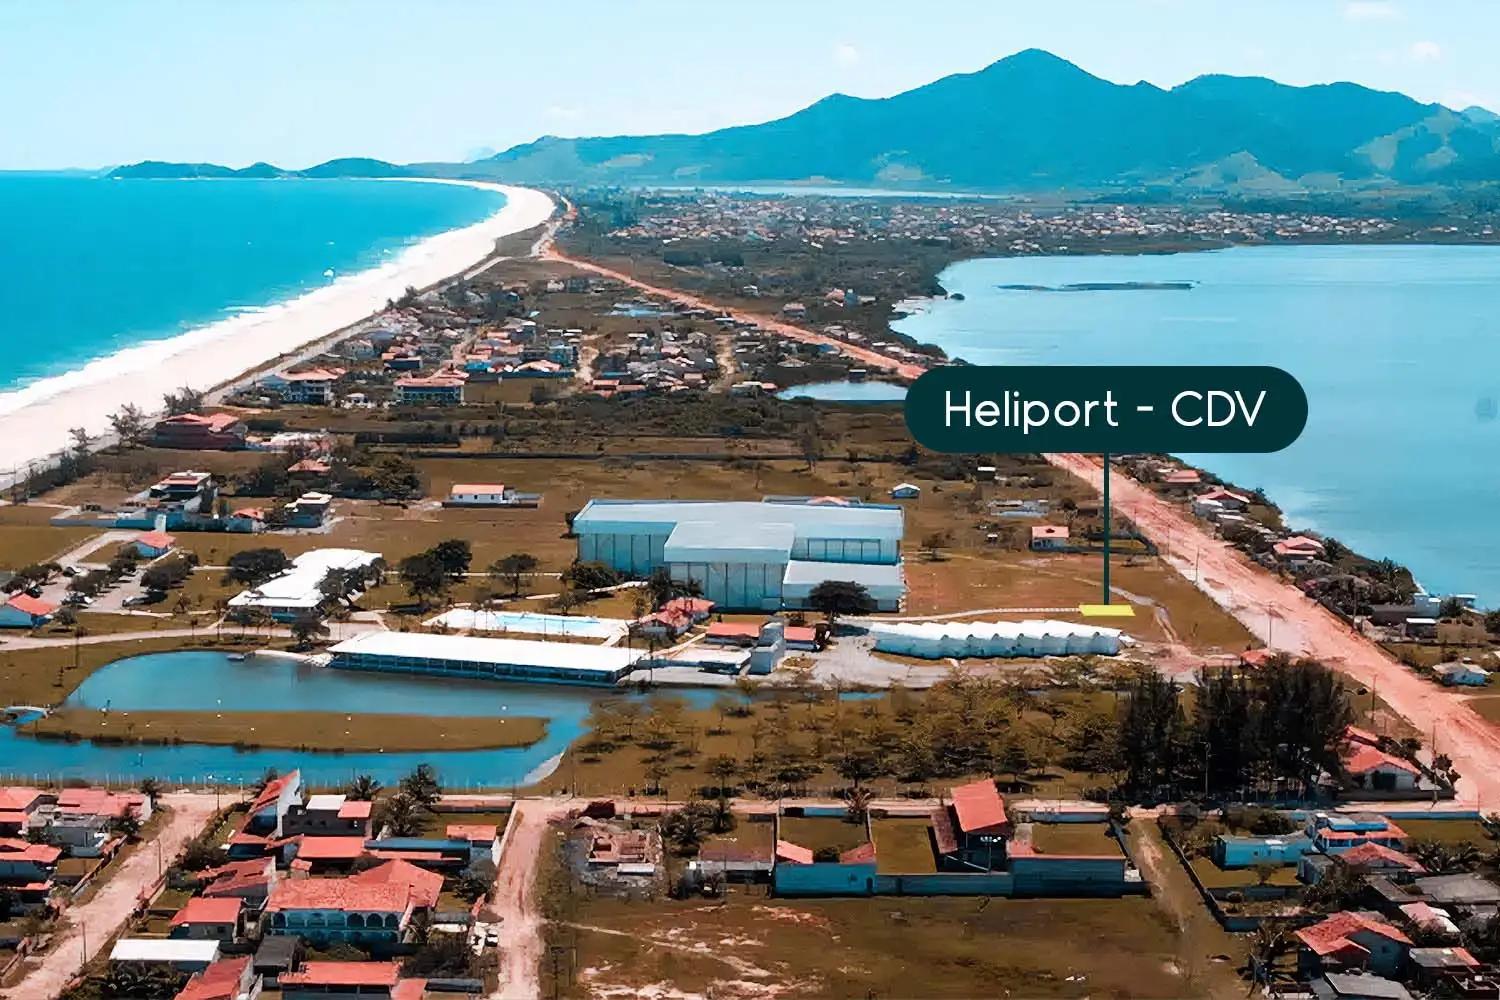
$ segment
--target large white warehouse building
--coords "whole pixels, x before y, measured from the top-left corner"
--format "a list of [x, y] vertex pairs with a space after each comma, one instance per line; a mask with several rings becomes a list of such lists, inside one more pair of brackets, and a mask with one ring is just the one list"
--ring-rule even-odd
[[903, 511], [897, 506], [855, 503], [833, 498], [765, 501], [590, 501], [573, 520], [580, 561], [596, 561], [641, 577], [664, 565], [676, 580], [694, 580], [702, 587], [704, 596], [726, 609], [772, 610], [805, 607], [811, 590], [825, 580], [854, 581], [864, 585], [880, 610], [897, 610], [905, 591], [900, 549], [904, 528]]
[[962, 622], [878, 623], [870, 628], [876, 650], [921, 658], [1006, 657], [1036, 657], [1058, 655], [1116, 655], [1127, 638], [1119, 630], [1052, 620], [1026, 620], [1019, 622]]

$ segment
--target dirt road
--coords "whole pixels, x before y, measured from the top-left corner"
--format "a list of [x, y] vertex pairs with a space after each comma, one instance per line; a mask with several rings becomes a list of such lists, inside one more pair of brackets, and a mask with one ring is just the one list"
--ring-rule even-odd
[[567, 255], [553, 248], [543, 250], [543, 256], [601, 276], [610, 278], [649, 294], [717, 313], [726, 313], [736, 320], [751, 323], [791, 339], [807, 343], [832, 345], [847, 356], [868, 366], [893, 373], [903, 378], [914, 380], [926, 370], [921, 366], [899, 361], [871, 349], [855, 346], [844, 341], [793, 325], [762, 314], [727, 309], [718, 303], [675, 289], [651, 285], [629, 275], [586, 260]]
[[516, 802], [502, 842], [502, 853], [490, 907], [501, 920], [498, 930], [500, 963], [499, 983], [490, 1000], [532, 1000], [540, 996], [539, 965], [544, 947], [542, 932], [543, 920], [538, 910], [534, 889], [540, 854], [547, 841], [547, 824], [584, 804], [577, 801], [540, 800], [530, 799]]
[[125, 922], [135, 908], [140, 892], [155, 881], [161, 868], [168, 866], [185, 845], [202, 831], [215, 809], [215, 796], [207, 793], [170, 793], [160, 799], [170, 809], [165, 825], [150, 839], [137, 846], [88, 901], [66, 910], [62, 928], [53, 938], [51, 947], [17, 984], [0, 995], [12, 998], [50, 998], [58, 995], [87, 958], [94, 956]]
[[[1110, 477], [1113, 510], [1135, 522], [1139, 529], [1161, 547], [1163, 558], [1188, 580], [1197, 579], [1197, 586], [1272, 648], [1319, 659], [1369, 688], [1422, 733], [1434, 752], [1450, 755], [1461, 777], [1457, 789], [1460, 801], [1484, 810], [1500, 809], [1500, 729], [1486, 722], [1451, 692], [1422, 679], [1298, 590], [1250, 561], [1230, 545], [1212, 536], [1200, 522], [1117, 471]], [[1051, 454], [1048, 460], [1100, 489], [1103, 469], [1090, 456]]]

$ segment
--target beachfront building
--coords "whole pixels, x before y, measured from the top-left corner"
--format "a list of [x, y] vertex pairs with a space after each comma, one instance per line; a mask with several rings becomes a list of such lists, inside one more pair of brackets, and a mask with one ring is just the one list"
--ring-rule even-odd
[[276, 392], [285, 402], [304, 405], [311, 404], [326, 405], [332, 403], [334, 398], [334, 384], [347, 373], [341, 368], [316, 368], [297, 372], [287, 372], [271, 374], [259, 379], [257, 384], [261, 387]]
[[807, 607], [811, 591], [824, 581], [854, 581], [864, 585], [880, 611], [898, 610], [905, 590], [900, 548], [904, 527], [903, 510], [898, 506], [860, 503], [834, 498], [792, 499], [782, 501], [637, 501], [591, 500], [573, 520], [580, 561], [600, 561], [619, 571], [642, 577], [664, 566], [677, 581], [697, 581], [705, 597], [724, 609], [772, 610]]
[[330, 666], [343, 669], [421, 673], [484, 679], [599, 685], [613, 685], [628, 674], [643, 652], [623, 648], [570, 643], [381, 631], [362, 634], [332, 646]]
[[313, 550], [295, 557], [287, 571], [256, 587], [240, 593], [229, 601], [230, 616], [240, 618], [263, 612], [280, 623], [320, 617], [325, 597], [319, 586], [330, 570], [339, 569], [373, 574], [382, 559], [380, 554], [361, 550], [330, 548]]
[[184, 414], [168, 417], [157, 423], [153, 430], [153, 443], [156, 447], [198, 450], [237, 450], [245, 447], [248, 429], [245, 423], [233, 414], [218, 413], [208, 415]]
[[459, 375], [447, 373], [436, 373], [429, 376], [407, 376], [397, 379], [394, 384], [396, 405], [460, 405], [464, 403], [464, 393], [465, 379]]

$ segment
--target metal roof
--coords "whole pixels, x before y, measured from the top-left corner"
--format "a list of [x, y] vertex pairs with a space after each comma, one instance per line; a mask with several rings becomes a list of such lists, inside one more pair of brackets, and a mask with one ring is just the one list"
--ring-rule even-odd
[[603, 674], [614, 674], [628, 667], [643, 655], [643, 651], [586, 644], [381, 631], [362, 634], [332, 646], [329, 651], [335, 655], [348, 654], [459, 661], [505, 666], [536, 666]]

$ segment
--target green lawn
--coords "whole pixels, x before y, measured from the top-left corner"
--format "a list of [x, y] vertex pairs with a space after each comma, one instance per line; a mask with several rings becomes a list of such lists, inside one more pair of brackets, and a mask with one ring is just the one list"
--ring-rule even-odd
[[1052, 855], [1118, 855], [1120, 851], [1119, 845], [1109, 834], [1107, 824], [1091, 823], [1032, 823], [1032, 845], [1038, 853]]
[[930, 822], [925, 818], [886, 818], [873, 821], [872, 831], [877, 854], [877, 871], [882, 874], [928, 874], [936, 872], [935, 855], [930, 832]]

